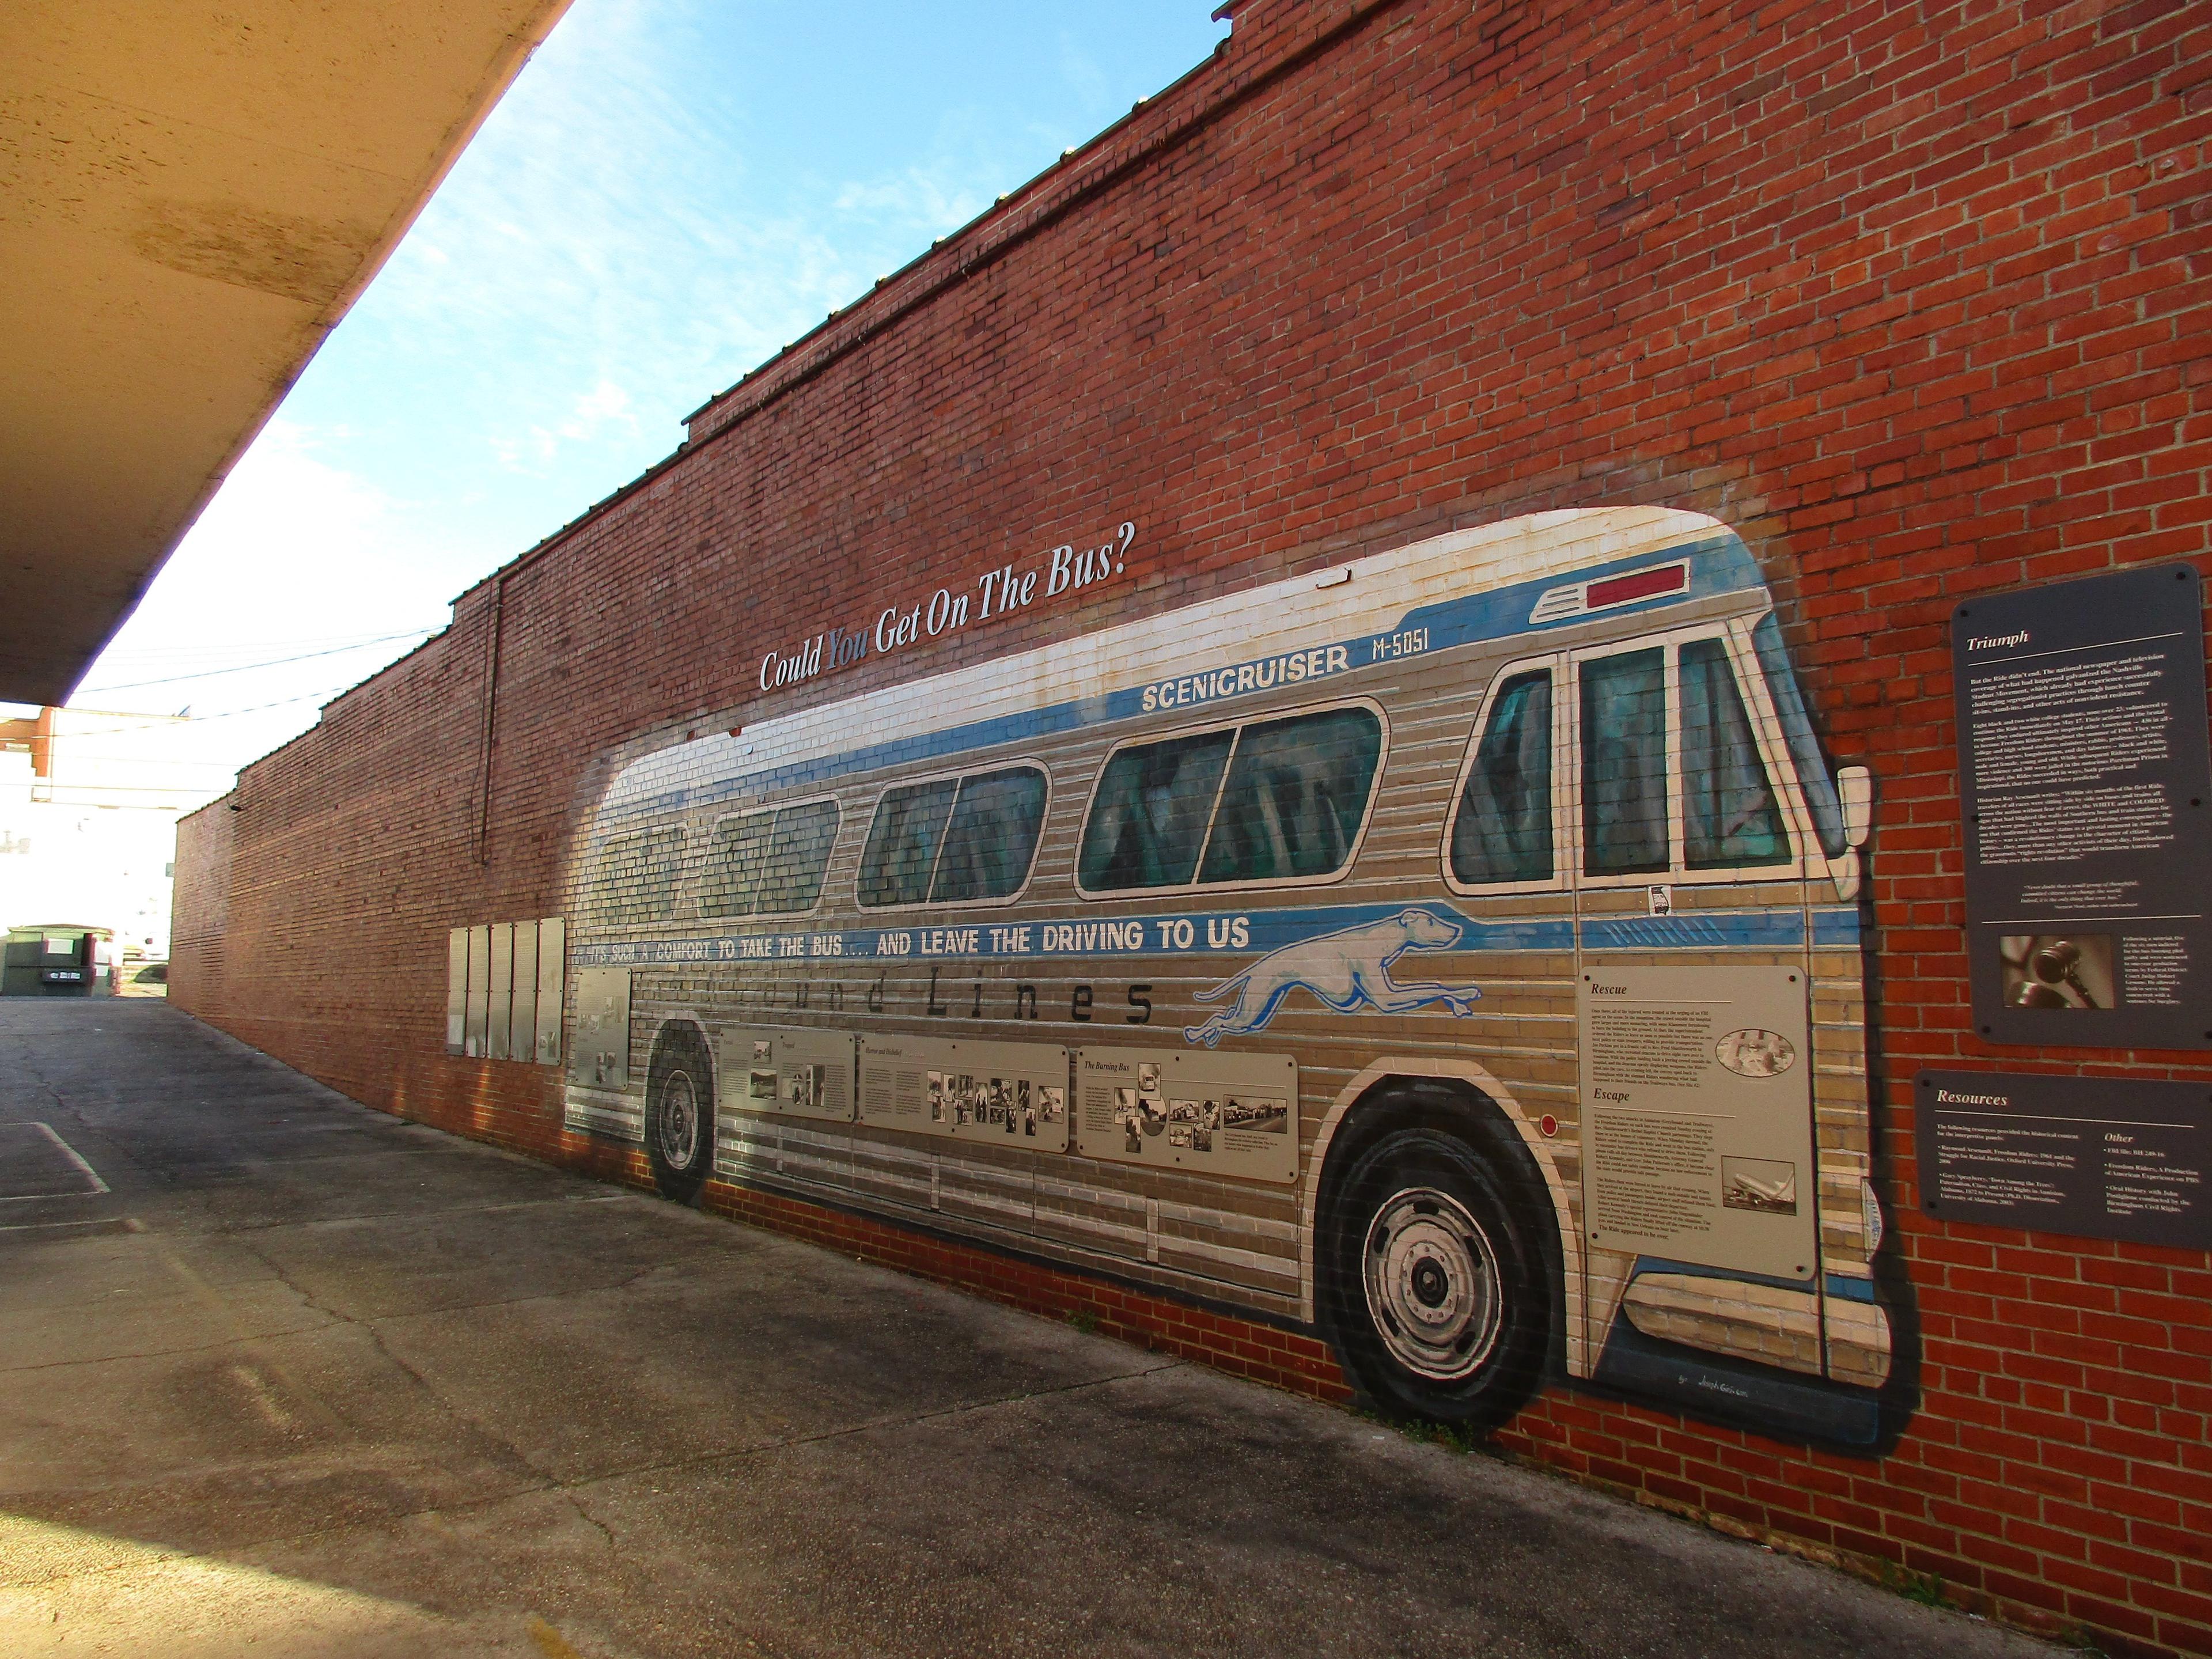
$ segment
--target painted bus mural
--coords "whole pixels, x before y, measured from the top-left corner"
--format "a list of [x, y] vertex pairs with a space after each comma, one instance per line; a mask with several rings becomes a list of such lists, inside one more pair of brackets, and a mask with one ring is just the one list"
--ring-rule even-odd
[[1789, 1437], [1872, 1450], [1893, 1436], [1908, 1395], [1872, 1175], [1860, 888], [1870, 806], [1866, 774], [1825, 761], [1757, 565], [1733, 532], [1694, 514], [1641, 508], [1551, 513], [1462, 532], [653, 752], [617, 770], [578, 832], [569, 906], [568, 1124], [643, 1146], [663, 1192], [685, 1199], [711, 1176], [831, 1203], [1327, 1337], [1356, 1385], [1383, 1409], [1478, 1427], [1499, 1424], [1547, 1382], [1632, 1395]]

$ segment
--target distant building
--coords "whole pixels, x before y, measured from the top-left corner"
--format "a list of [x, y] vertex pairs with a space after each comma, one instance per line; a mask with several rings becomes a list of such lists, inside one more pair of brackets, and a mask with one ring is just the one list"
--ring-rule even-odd
[[167, 958], [177, 817], [209, 798], [204, 784], [192, 784], [191, 766], [158, 757], [183, 716], [46, 708], [22, 719], [0, 719], [0, 930], [64, 918], [112, 933], [118, 954], [126, 959]]

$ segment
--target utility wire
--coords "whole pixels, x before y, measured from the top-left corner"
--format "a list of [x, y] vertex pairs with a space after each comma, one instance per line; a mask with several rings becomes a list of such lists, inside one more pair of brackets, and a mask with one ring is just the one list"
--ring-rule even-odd
[[306, 648], [352, 645], [382, 637], [356, 635], [313, 635], [290, 633], [276, 638], [201, 639], [183, 643], [116, 646], [102, 653], [102, 661], [140, 667], [195, 659], [213, 659], [267, 650], [295, 651]]
[[363, 682], [349, 681], [338, 685], [254, 706], [204, 714], [160, 717], [134, 725], [105, 727], [93, 733], [58, 732], [56, 742], [71, 742], [94, 737], [104, 737], [123, 732], [161, 728], [174, 729], [179, 724], [194, 724], [261, 712], [316, 699], [333, 697], [341, 693], [358, 687]]
[[115, 691], [160, 686], [248, 672], [362, 650], [374, 645], [426, 635], [435, 629], [423, 629], [360, 641], [355, 644], [282, 658], [151, 680], [82, 689], [76, 696], [99, 696]]

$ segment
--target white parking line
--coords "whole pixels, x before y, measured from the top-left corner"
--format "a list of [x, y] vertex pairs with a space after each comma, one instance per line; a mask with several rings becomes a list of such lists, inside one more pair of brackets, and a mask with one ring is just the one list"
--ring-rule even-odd
[[53, 1144], [91, 1182], [94, 1192], [104, 1195], [111, 1190], [89, 1163], [47, 1124], [40, 1122], [36, 1125]]
[[39, 1130], [69, 1160], [90, 1184], [90, 1192], [86, 1194], [46, 1194], [0, 1195], [0, 1202], [28, 1201], [66, 1196], [105, 1194], [112, 1191], [90, 1164], [46, 1122], [31, 1121], [11, 1121], [0, 1127], [28, 1127]]
[[135, 1228], [131, 1224], [131, 1218], [18, 1224], [0, 1225], [0, 1233], [27, 1231], [42, 1231], [94, 1227], [126, 1232], [144, 1231], [143, 1227]]

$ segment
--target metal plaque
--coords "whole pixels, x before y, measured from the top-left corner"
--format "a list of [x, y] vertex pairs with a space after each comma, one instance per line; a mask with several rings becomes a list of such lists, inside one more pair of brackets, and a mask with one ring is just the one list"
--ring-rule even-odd
[[543, 919], [538, 925], [537, 972], [537, 1000], [534, 1044], [534, 1062], [543, 1065], [559, 1065], [561, 1055], [562, 1005], [565, 979], [565, 921], [562, 917]]
[[1077, 1056], [1078, 1148], [1085, 1157], [1286, 1184], [1297, 1179], [1299, 1158], [1297, 1076], [1295, 1061], [1288, 1056], [1226, 1052], [1083, 1048]]
[[851, 1033], [805, 1029], [735, 1028], [722, 1032], [718, 1073], [719, 1103], [721, 1109], [773, 1113], [842, 1121], [851, 1121], [854, 1109], [855, 1039]]
[[1793, 1279], [1812, 1279], [1818, 1264], [1818, 1185], [1814, 1158], [1808, 978], [1802, 970], [1776, 967], [1670, 966], [1590, 968], [1578, 983], [1585, 1224], [1593, 1247]]
[[514, 925], [501, 922], [489, 927], [489, 992], [485, 1056], [497, 1060], [509, 1058], [510, 1050]]
[[2212, 742], [2208, 742], [2201, 581], [2191, 567], [2167, 564], [1975, 599], [1955, 608], [1952, 626], [1966, 851], [1965, 890], [1975, 1024], [1983, 1036], [2003, 1043], [2204, 1048], [2212, 1037]]
[[1914, 1097], [1922, 1207], [1944, 1219], [2201, 1250], [2212, 1248], [2212, 1200], [2205, 1188], [2212, 1167], [2212, 1088], [2201, 1083], [1945, 1071], [1920, 1073]]
[[878, 1127], [1036, 1150], [1066, 1151], [1069, 1139], [1068, 1052], [1061, 1046], [924, 1037], [864, 1036], [860, 1042], [859, 1115], [862, 1121]]
[[449, 1054], [462, 1054], [465, 1050], [467, 1008], [469, 929], [464, 928], [449, 929], [448, 949], [448, 976], [445, 1048]]
[[576, 1030], [571, 1054], [570, 1080], [582, 1087], [621, 1088], [629, 1084], [630, 974], [628, 969], [586, 969], [578, 974]]
[[534, 1059], [538, 982], [538, 922], [530, 921], [514, 923], [511, 1003], [509, 1023], [508, 1058], [528, 1064]]
[[486, 1053], [486, 1037], [490, 1005], [489, 975], [491, 929], [486, 925], [468, 928], [468, 985], [464, 1036], [464, 1053], [470, 1057], [483, 1057]]

